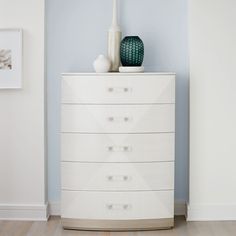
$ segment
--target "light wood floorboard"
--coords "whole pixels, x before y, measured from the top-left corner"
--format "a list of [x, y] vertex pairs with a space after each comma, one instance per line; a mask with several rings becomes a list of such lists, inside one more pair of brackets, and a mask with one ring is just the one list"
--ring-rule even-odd
[[221, 222], [186, 222], [184, 217], [177, 217], [175, 221], [175, 228], [171, 230], [150, 231], [128, 232], [97, 232], [83, 231], [63, 230], [60, 224], [60, 217], [51, 217], [48, 222], [37, 222], [5, 221], [0, 221], [0, 236], [236, 236], [236, 222], [231, 221]]

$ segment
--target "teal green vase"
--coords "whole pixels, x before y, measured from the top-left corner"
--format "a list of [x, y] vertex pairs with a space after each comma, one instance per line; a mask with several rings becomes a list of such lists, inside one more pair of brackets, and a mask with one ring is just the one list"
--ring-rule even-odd
[[144, 57], [144, 45], [142, 40], [137, 36], [127, 36], [121, 41], [120, 50], [120, 57], [122, 65], [123, 66], [131, 66], [135, 67], [142, 66], [143, 61]]

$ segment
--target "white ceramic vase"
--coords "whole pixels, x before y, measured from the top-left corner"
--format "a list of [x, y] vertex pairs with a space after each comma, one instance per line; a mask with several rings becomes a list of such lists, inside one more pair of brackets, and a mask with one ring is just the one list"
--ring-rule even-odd
[[121, 34], [121, 30], [119, 24], [118, 26], [117, 11], [117, 0], [113, 0], [113, 13], [112, 24], [109, 30], [108, 39], [108, 58], [109, 58], [111, 62], [111, 66], [110, 70], [114, 72], [115, 72], [119, 71], [120, 61], [120, 50]]
[[111, 65], [111, 63], [109, 59], [103, 55], [99, 55], [96, 60], [95, 60], [93, 64], [95, 72], [98, 73], [105, 73], [109, 72]]

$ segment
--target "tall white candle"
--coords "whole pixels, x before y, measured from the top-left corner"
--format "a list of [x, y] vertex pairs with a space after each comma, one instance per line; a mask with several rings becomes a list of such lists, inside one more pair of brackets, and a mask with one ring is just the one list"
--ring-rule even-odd
[[115, 72], [119, 70], [120, 60], [120, 50], [121, 34], [121, 30], [119, 24], [118, 26], [117, 11], [117, 0], [113, 0], [113, 11], [112, 24], [109, 30], [108, 39], [108, 57], [111, 62], [111, 67], [110, 71], [111, 71]]

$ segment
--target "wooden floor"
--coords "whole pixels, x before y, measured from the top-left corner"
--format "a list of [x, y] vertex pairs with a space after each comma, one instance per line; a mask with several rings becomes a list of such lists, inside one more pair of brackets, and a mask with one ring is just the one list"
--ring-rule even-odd
[[60, 224], [60, 217], [51, 217], [48, 222], [30, 222], [8, 221], [0, 221], [0, 236], [236, 236], [236, 222], [189, 222], [187, 223], [183, 217], [177, 217], [175, 223], [175, 228], [171, 230], [152, 231], [142, 232], [100, 232], [78, 231], [67, 230], [63, 230]]

